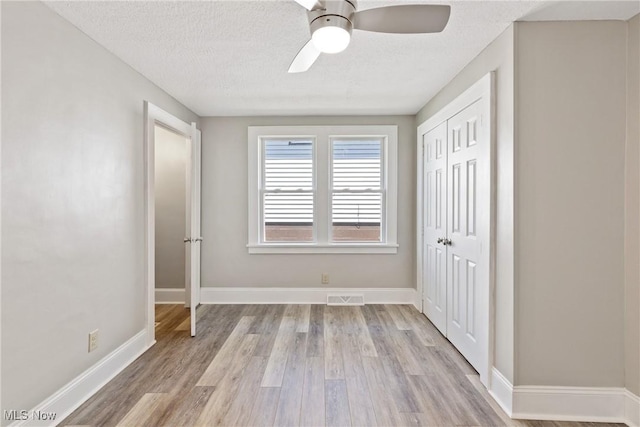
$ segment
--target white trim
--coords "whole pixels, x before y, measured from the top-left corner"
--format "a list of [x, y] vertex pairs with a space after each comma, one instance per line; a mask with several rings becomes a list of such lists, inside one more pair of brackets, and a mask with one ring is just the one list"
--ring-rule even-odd
[[155, 288], [155, 304], [184, 304], [186, 300], [185, 297], [186, 293], [184, 288]]
[[181, 134], [187, 137], [191, 137], [191, 125], [163, 110], [157, 106], [147, 101], [144, 102], [147, 109], [148, 117], [158, 123], [170, 128], [176, 132]]
[[443, 108], [417, 127], [417, 160], [416, 229], [416, 290], [419, 301], [420, 311], [424, 313], [423, 280], [423, 251], [424, 241], [423, 212], [424, 203], [423, 182], [424, 161], [423, 136], [427, 133], [475, 102], [481, 99], [486, 103], [485, 111], [489, 111], [490, 116], [489, 125], [489, 157], [488, 161], [489, 183], [488, 223], [486, 230], [484, 225], [480, 226], [487, 237], [488, 249], [485, 253], [487, 262], [487, 278], [489, 283], [488, 298], [488, 316], [486, 336], [486, 352], [483, 365], [478, 370], [481, 382], [485, 387], [490, 388], [490, 384], [494, 360], [495, 322], [495, 262], [496, 186], [495, 140], [496, 136], [495, 111], [496, 107], [495, 86], [495, 72], [489, 72]]
[[640, 397], [635, 395], [630, 390], [625, 390], [625, 421], [629, 426], [636, 427], [640, 426]]
[[[248, 254], [280, 253], [397, 253], [392, 247], [397, 245], [398, 141], [398, 125], [356, 125], [354, 126], [248, 126], [248, 133]], [[383, 137], [385, 141], [385, 151], [383, 156], [386, 193], [382, 229], [386, 232], [384, 243], [376, 245], [361, 244], [347, 245], [340, 243], [333, 244], [329, 239], [329, 224], [331, 216], [329, 211], [330, 167], [330, 140], [339, 136], [366, 136]], [[292, 245], [297, 248], [306, 247], [306, 252], [296, 250], [290, 251], [281, 245], [264, 244], [261, 240], [261, 212], [262, 206], [260, 193], [261, 149], [260, 139], [269, 137], [313, 138], [315, 142], [314, 147], [314, 230], [316, 241], [307, 245], [302, 244]], [[346, 249], [358, 246], [352, 251]]]
[[625, 423], [630, 426], [635, 427], [640, 426], [640, 398], [624, 388], [609, 387], [570, 387], [548, 386], [513, 386], [494, 366], [492, 373], [489, 392], [492, 398], [497, 402], [507, 415], [513, 419], [523, 419], [561, 421]]
[[348, 295], [353, 294], [364, 295], [365, 304], [415, 304], [415, 289], [411, 288], [306, 288], [302, 287], [294, 288], [268, 287], [202, 287], [201, 292], [201, 304], [326, 304], [328, 295]]
[[10, 427], [25, 426], [55, 426], [70, 414], [129, 365], [149, 348], [154, 342], [148, 345], [147, 332], [145, 328], [123, 344], [56, 392], [29, 412], [30, 417], [35, 411], [57, 414], [54, 421], [39, 421], [31, 418], [27, 420], [11, 423]]
[[397, 254], [398, 244], [363, 245], [351, 244], [319, 245], [320, 244], [312, 245], [278, 244], [253, 244], [247, 246], [249, 254]]
[[622, 388], [533, 386], [516, 386], [514, 390], [512, 419], [527, 419], [590, 422], [625, 422], [625, 404], [626, 390]]
[[491, 378], [489, 392], [492, 397], [510, 418], [512, 416], [513, 394], [514, 387], [509, 380], [499, 371], [493, 366], [491, 374]]

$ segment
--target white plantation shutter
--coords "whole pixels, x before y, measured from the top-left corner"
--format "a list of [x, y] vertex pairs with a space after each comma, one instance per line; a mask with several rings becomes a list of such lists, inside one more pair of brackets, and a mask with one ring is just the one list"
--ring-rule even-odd
[[[309, 140], [296, 140], [268, 139], [263, 141], [263, 219], [266, 231], [276, 226], [286, 227], [301, 226], [312, 226], [314, 213], [313, 156], [313, 143]], [[273, 237], [273, 240], [290, 240], [294, 241], [303, 240], [308, 240], [309, 233], [302, 237], [291, 234]], [[267, 233], [264, 240], [270, 240]]]
[[[377, 226], [378, 234], [376, 240], [380, 240], [379, 232], [384, 202], [383, 170], [382, 165], [383, 142], [381, 138], [337, 138], [332, 140], [332, 173], [331, 204], [332, 226]], [[353, 240], [359, 240], [354, 235]]]

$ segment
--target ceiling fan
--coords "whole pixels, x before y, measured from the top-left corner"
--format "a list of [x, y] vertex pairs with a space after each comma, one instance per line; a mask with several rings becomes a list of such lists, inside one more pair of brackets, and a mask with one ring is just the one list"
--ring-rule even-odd
[[433, 33], [442, 31], [448, 22], [450, 14], [450, 6], [446, 5], [415, 4], [411, 5], [396, 5], [357, 11], [357, 0], [294, 0], [307, 9], [311, 33], [311, 38], [298, 53], [291, 64], [288, 73], [306, 72], [322, 53], [338, 53], [346, 49], [350, 41], [353, 29], [376, 32], [403, 34]]

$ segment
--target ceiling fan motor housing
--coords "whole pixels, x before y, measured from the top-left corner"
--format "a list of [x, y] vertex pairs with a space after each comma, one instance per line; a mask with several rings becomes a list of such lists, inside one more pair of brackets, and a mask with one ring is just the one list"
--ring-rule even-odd
[[308, 12], [311, 32], [312, 34], [320, 28], [327, 27], [338, 27], [344, 29], [351, 35], [353, 27], [353, 20], [356, 12], [357, 4], [355, 0], [328, 0], [324, 2], [324, 7], [314, 10]]

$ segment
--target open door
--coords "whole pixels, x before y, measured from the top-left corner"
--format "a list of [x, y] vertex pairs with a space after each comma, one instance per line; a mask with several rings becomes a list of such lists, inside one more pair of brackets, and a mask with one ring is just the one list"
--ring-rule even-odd
[[188, 153], [189, 158], [188, 167], [188, 190], [189, 197], [188, 206], [187, 237], [185, 238], [187, 273], [186, 305], [190, 308], [191, 337], [196, 335], [196, 312], [200, 302], [200, 280], [201, 246], [202, 239], [200, 227], [201, 225], [201, 133], [196, 127], [196, 123], [191, 123], [191, 138]]

